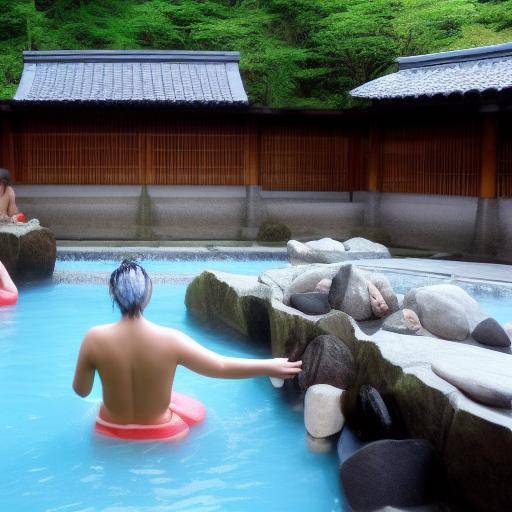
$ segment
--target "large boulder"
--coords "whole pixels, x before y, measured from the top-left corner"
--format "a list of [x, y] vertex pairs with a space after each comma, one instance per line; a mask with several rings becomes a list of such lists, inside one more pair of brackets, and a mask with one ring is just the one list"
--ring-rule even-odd
[[296, 293], [291, 295], [290, 300], [290, 305], [294, 308], [308, 315], [320, 315], [328, 313], [331, 309], [327, 294], [316, 292], [308, 292], [304, 293]]
[[350, 239], [343, 243], [329, 238], [324, 238], [319, 240], [303, 243], [296, 240], [290, 240], [287, 244], [287, 249], [289, 261], [293, 265], [303, 265], [309, 263], [333, 263], [351, 260], [381, 258], [389, 258], [390, 254], [387, 248], [381, 244], [375, 243], [360, 237]]
[[339, 269], [339, 266], [327, 265], [312, 265], [311, 268], [305, 269], [301, 273], [294, 277], [284, 291], [283, 303], [288, 304], [292, 294], [297, 293], [313, 292], [318, 284], [325, 279], [331, 279], [335, 276]]
[[487, 316], [480, 308], [479, 304], [463, 289], [451, 284], [441, 284], [416, 288], [408, 291], [404, 299], [403, 305], [404, 309], [411, 309], [416, 312], [422, 325], [429, 331], [439, 337], [451, 340], [465, 340], [469, 335], [473, 327], [475, 326]]
[[370, 319], [373, 314], [366, 280], [366, 276], [363, 272], [349, 264], [342, 266], [338, 273], [334, 276], [329, 294], [329, 301], [332, 308], [342, 311], [349, 315], [356, 320], [361, 321]]
[[486, 318], [477, 325], [471, 334], [474, 340], [485, 345], [497, 347], [508, 347], [511, 345], [511, 341], [507, 333], [499, 323], [494, 318]]
[[344, 422], [344, 418], [341, 411], [340, 402], [343, 390], [327, 384], [318, 384], [309, 387], [305, 395], [304, 410], [304, 419], [307, 432], [312, 436], [316, 438], [321, 438], [330, 436], [338, 432], [342, 429]]
[[56, 258], [56, 241], [54, 235], [49, 229], [41, 227], [36, 219], [28, 223], [6, 224], [0, 225], [0, 259], [4, 264], [11, 275], [19, 277], [46, 277], [53, 274]]
[[317, 384], [329, 384], [338, 388], [345, 389], [351, 386], [354, 380], [356, 370], [353, 356], [351, 352], [342, 341], [338, 337], [331, 335], [322, 335], [317, 337], [308, 344], [301, 357], [302, 361], [302, 371], [297, 378], [300, 389], [304, 391], [311, 386]]
[[422, 506], [436, 501], [440, 493], [439, 477], [441, 472], [434, 448], [428, 441], [420, 439], [409, 439], [407, 440], [382, 440], [371, 443], [359, 450], [342, 464], [340, 470], [340, 475], [346, 498], [352, 510], [356, 512], [369, 512], [385, 506], [406, 507]]
[[352, 429], [345, 425], [339, 437], [337, 444], [337, 450], [339, 462], [341, 464], [355, 453], [360, 449], [368, 444], [368, 443], [361, 440], [352, 430]]

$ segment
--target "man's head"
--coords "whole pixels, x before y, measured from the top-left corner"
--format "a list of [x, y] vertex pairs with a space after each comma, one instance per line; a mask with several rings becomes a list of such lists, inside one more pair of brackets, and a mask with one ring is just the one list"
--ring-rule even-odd
[[144, 269], [139, 265], [132, 261], [124, 260], [118, 268], [111, 274], [110, 281], [110, 294], [113, 300], [118, 306], [123, 316], [127, 316], [133, 318], [140, 316], [151, 299], [152, 291], [152, 284], [151, 280]]
[[10, 185], [11, 183], [11, 176], [10, 172], [6, 169], [2, 168], [0, 168], [0, 185], [2, 185], [6, 187]]

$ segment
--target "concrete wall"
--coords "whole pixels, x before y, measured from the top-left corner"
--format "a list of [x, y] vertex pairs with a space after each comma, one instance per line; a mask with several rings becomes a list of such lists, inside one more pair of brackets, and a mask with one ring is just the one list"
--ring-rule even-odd
[[[53, 230], [59, 239], [110, 239], [114, 240], [153, 239], [239, 239], [247, 235], [248, 217], [247, 212], [247, 187], [198, 186], [77, 186], [21, 185], [16, 187], [19, 208], [30, 217], [39, 218], [42, 224]], [[259, 213], [252, 233], [257, 232], [257, 225], [269, 216], [285, 222], [292, 230], [293, 236], [343, 236], [343, 229], [363, 224], [364, 204], [351, 203], [349, 193], [309, 192], [305, 193], [283, 192], [261, 192], [257, 189], [255, 207]]]
[[394, 246], [469, 252], [473, 242], [477, 203], [477, 198], [471, 197], [405, 194], [381, 194], [380, 205], [380, 224], [388, 230]]
[[[323, 192], [278, 192], [262, 191], [257, 187], [187, 186], [32, 186], [16, 186], [19, 207], [30, 217], [39, 218], [42, 224], [51, 228], [59, 239], [164, 240], [254, 238], [261, 221], [270, 216], [289, 225], [294, 237], [317, 237], [328, 236], [342, 238], [350, 235], [350, 229], [365, 226], [384, 228], [389, 233], [392, 246], [418, 248], [467, 253], [474, 252], [477, 209], [478, 199], [470, 197], [400, 194], [337, 193]], [[500, 199], [498, 205], [496, 218], [486, 219], [487, 225], [497, 225], [495, 252], [501, 260], [512, 261], [512, 199]], [[368, 218], [377, 219], [376, 224], [368, 224]], [[369, 208], [374, 213], [368, 216]]]

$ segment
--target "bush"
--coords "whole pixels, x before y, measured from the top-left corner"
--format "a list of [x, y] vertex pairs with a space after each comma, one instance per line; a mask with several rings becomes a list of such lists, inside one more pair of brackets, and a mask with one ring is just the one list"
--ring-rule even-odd
[[267, 242], [279, 242], [288, 241], [291, 237], [291, 231], [286, 225], [281, 222], [274, 219], [266, 219], [262, 224], [259, 230], [257, 238], [258, 241]]

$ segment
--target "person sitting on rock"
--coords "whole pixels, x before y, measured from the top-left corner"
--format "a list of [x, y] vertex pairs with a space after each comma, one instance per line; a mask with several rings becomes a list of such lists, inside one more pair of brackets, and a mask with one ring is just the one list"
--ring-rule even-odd
[[97, 422], [119, 425], [125, 429], [136, 427], [167, 424], [173, 420], [174, 412], [171, 408], [171, 393], [176, 367], [182, 365], [199, 374], [210, 377], [235, 379], [259, 376], [265, 376], [287, 379], [295, 377], [301, 370], [302, 361], [292, 362], [285, 358], [263, 359], [245, 359], [222, 356], [207, 349], [180, 331], [155, 324], [145, 319], [142, 315], [152, 296], [152, 283], [144, 268], [132, 261], [124, 260], [112, 274], [110, 280], [110, 293], [113, 301], [120, 309], [122, 318], [116, 323], [94, 327], [87, 332], [80, 348], [72, 389], [79, 395], [85, 397], [91, 392], [96, 370], [102, 380], [103, 400]]
[[13, 188], [11, 185], [11, 176], [8, 170], [0, 168], [0, 223], [8, 223], [25, 222], [25, 215], [18, 210], [15, 200], [15, 193]]

